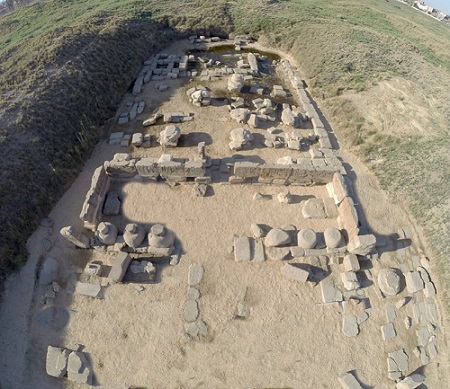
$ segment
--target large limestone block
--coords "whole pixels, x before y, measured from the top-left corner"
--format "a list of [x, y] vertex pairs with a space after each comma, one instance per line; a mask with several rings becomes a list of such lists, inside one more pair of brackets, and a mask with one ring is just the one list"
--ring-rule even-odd
[[424, 381], [424, 376], [423, 376], [419, 374], [413, 374], [407, 377], [406, 377], [402, 380], [396, 384], [396, 389], [414, 389], [421, 385]]
[[143, 177], [152, 178], [156, 178], [158, 177], [160, 172], [159, 171], [158, 159], [154, 158], [141, 158], [136, 164], [136, 169], [138, 174]]
[[343, 389], [362, 389], [362, 387], [356, 379], [351, 372], [347, 372], [338, 377], [338, 379]]
[[351, 197], [345, 197], [339, 205], [338, 208], [338, 212], [339, 216], [338, 221], [341, 228], [345, 229], [349, 232], [353, 230], [359, 226], [359, 221], [357, 212], [353, 201]]
[[240, 92], [244, 84], [244, 76], [241, 74], [232, 74], [228, 79], [228, 90], [231, 92]]
[[111, 281], [116, 282], [121, 282], [126, 272], [131, 261], [131, 258], [127, 253], [123, 252], [119, 252], [116, 257], [115, 261], [111, 269], [108, 277]]
[[279, 261], [286, 259], [287, 259], [290, 254], [290, 248], [288, 247], [268, 247], [266, 246], [265, 252], [270, 260]]
[[107, 174], [112, 177], [117, 178], [131, 178], [135, 176], [137, 172], [135, 164], [137, 160], [133, 159], [122, 158], [121, 155], [123, 154], [118, 154], [113, 157], [119, 159], [114, 159], [110, 161], [105, 161], [104, 166]]
[[328, 303], [337, 302], [343, 301], [343, 297], [341, 291], [336, 288], [334, 283], [331, 277], [326, 277], [328, 278], [323, 279], [320, 283], [322, 294], [322, 298], [324, 303]]
[[248, 237], [244, 236], [242, 237], [235, 237], [234, 240], [234, 253], [235, 261], [238, 262], [246, 262], [251, 260], [251, 251], [250, 240]]
[[69, 355], [71, 351], [66, 349], [50, 346], [49, 345], [47, 350], [46, 367], [46, 371], [48, 375], [55, 377], [60, 378], [64, 377], [67, 371], [67, 364]]
[[424, 289], [424, 283], [422, 278], [419, 272], [415, 271], [413, 272], [408, 272], [404, 273], [407, 288], [409, 293], [414, 293]]
[[256, 56], [252, 53], [248, 53], [247, 58], [250, 68], [254, 74], [257, 74], [259, 72], [258, 67]]
[[90, 248], [90, 244], [89, 237], [84, 234], [81, 230], [79, 230], [72, 226], [65, 226], [67, 227], [63, 227], [60, 231], [60, 234], [75, 245], [80, 248]]
[[390, 268], [381, 269], [377, 277], [378, 281], [378, 285], [383, 293], [388, 296], [394, 296], [400, 292], [401, 284], [401, 278], [398, 272], [394, 269]]
[[98, 298], [102, 288], [101, 285], [95, 284], [85, 283], [81, 282], [77, 282], [75, 288], [75, 293], [78, 294], [90, 297], [97, 298]]
[[264, 245], [267, 247], [278, 247], [287, 245], [291, 243], [291, 238], [289, 234], [285, 231], [277, 228], [274, 228], [269, 231], [264, 240]]
[[243, 108], [237, 108], [230, 111], [230, 117], [235, 120], [239, 123], [247, 123], [248, 120], [250, 116], [251, 112], [249, 109]]
[[304, 218], [307, 219], [325, 219], [327, 216], [325, 211], [324, 204], [322, 199], [314, 198], [309, 198], [305, 203], [302, 209], [302, 213]]
[[92, 385], [92, 371], [84, 354], [84, 353], [80, 352], [72, 351], [68, 358], [68, 368], [67, 366], [68, 378], [69, 380], [78, 382], [89, 385]]
[[258, 177], [260, 172], [260, 164], [258, 163], [246, 161], [242, 161], [242, 162], [239, 161], [234, 163], [234, 175], [238, 177], [247, 178]]
[[284, 124], [290, 126], [295, 126], [296, 121], [295, 118], [295, 117], [291, 109], [290, 108], [286, 108], [282, 110], [281, 119], [283, 123]]
[[286, 264], [282, 269], [282, 275], [293, 280], [304, 283], [308, 280], [309, 275], [309, 271], [303, 269], [291, 264]]
[[158, 141], [163, 147], [176, 147], [178, 143], [178, 141], [181, 135], [181, 131], [179, 127], [174, 125], [168, 125], [170, 126], [166, 126], [164, 130], [160, 132], [160, 135]]
[[353, 254], [364, 256], [370, 253], [376, 244], [376, 240], [375, 236], [371, 234], [365, 235], [358, 235], [351, 239], [347, 247], [348, 251]]
[[343, 319], [343, 332], [345, 336], [349, 337], [353, 337], [358, 335], [359, 333], [359, 327], [356, 316], [351, 315], [345, 315]]
[[337, 205], [341, 203], [344, 199], [345, 198], [349, 196], [349, 192], [343, 176], [339, 173], [335, 173], [333, 176], [333, 179], [330, 185], [332, 189], [331, 194], [334, 200]]
[[357, 256], [354, 254], [349, 254], [345, 256], [343, 260], [343, 264], [345, 271], [356, 271], [360, 270], [360, 265]]
[[185, 172], [185, 176], [188, 177], [195, 177], [193, 178], [200, 177], [204, 177], [206, 172], [206, 170], [205, 166], [203, 162], [199, 160], [193, 160], [195, 161], [190, 161], [186, 162], [184, 166]]
[[360, 284], [356, 274], [354, 271], [349, 271], [341, 273], [341, 279], [343, 283], [346, 290], [354, 290], [359, 288]]
[[252, 239], [250, 241], [251, 256], [251, 260], [254, 262], [261, 262], [265, 261], [265, 252], [263, 243], [259, 241]]

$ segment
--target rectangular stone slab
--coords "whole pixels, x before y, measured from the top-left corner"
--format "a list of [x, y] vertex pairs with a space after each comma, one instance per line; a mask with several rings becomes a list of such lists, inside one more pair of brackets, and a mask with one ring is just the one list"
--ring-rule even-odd
[[131, 261], [131, 258], [127, 253], [123, 252], [119, 252], [113, 265], [110, 272], [109, 277], [110, 280], [116, 282], [121, 282], [126, 272]]
[[343, 389], [362, 389], [362, 387], [353, 375], [349, 372], [347, 372], [338, 377], [338, 379]]
[[77, 282], [75, 288], [75, 293], [78, 294], [84, 295], [89, 297], [98, 298], [100, 292], [102, 287], [99, 285]]
[[234, 251], [235, 261], [237, 262], [250, 261], [251, 259], [251, 253], [250, 240], [248, 237], [244, 236], [245, 237], [235, 237], [234, 240]]
[[283, 275], [288, 278], [299, 282], [305, 283], [308, 279], [309, 275], [309, 271], [300, 268], [291, 264], [286, 264], [282, 269], [282, 275]]

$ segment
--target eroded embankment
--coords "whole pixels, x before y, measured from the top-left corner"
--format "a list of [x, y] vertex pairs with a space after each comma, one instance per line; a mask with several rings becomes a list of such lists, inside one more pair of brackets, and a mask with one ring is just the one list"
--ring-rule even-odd
[[[9, 80], [11, 91], [8, 107], [2, 111], [4, 129], [0, 141], [0, 152], [2, 156], [0, 196], [2, 203], [0, 215], [0, 274], [4, 274], [9, 270], [22, 264], [26, 258], [25, 242], [37, 225], [37, 221], [53, 206], [75, 177], [100, 136], [99, 126], [113, 113], [140, 66], [143, 58], [169, 42], [174, 33], [167, 28], [162, 35], [163, 26], [147, 20], [114, 18], [98, 16], [88, 25], [82, 25], [30, 39], [19, 50], [42, 48], [33, 62], [21, 72], [11, 73], [14, 77]], [[7, 52], [4, 57], [15, 53]]]

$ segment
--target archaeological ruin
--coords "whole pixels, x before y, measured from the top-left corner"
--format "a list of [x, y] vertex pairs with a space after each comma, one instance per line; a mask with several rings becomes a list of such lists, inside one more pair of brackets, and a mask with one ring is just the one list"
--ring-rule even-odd
[[[426, 380], [423, 368], [437, 357], [441, 333], [435, 286], [428, 272], [429, 264], [408, 227], [399, 224], [397, 235], [383, 236], [373, 231], [357, 196], [352, 168], [339, 152], [339, 143], [331, 126], [310, 93], [293, 61], [262, 50], [246, 35], [233, 40], [193, 36], [167, 53], [158, 53], [147, 59], [120, 107], [102, 150], [112, 157], [95, 166], [77, 219], [59, 229], [71, 255], [87, 258], [82, 267], [72, 267], [74, 276], [62, 282], [58, 272], [62, 260], [49, 251], [39, 274], [43, 308], [59, 306], [58, 296], [65, 292], [72, 297], [80, 318], [85, 308], [92, 319], [110, 323], [92, 337], [110, 336], [123, 350], [136, 336], [158, 345], [149, 359], [162, 373], [149, 372], [141, 386], [160, 387], [165, 375], [168, 388], [187, 379], [184, 370], [200, 375], [209, 387], [252, 387], [243, 374], [232, 380], [232, 368], [214, 371], [207, 361], [218, 366], [241, 363], [247, 370], [262, 368], [273, 373], [260, 375], [268, 387], [321, 387], [319, 377], [300, 385], [302, 372], [264, 356], [273, 352], [293, 360], [305, 358], [318, 363], [314, 356], [296, 355], [296, 344], [306, 342], [305, 350], [339, 343], [340, 350], [331, 351], [324, 360], [336, 378], [327, 387], [350, 389], [369, 387], [417, 388]], [[61, 379], [109, 388], [132, 387], [129, 375], [116, 372], [123, 364], [104, 351], [97, 351], [93, 338], [85, 343], [78, 335], [89, 331], [89, 324], [71, 318], [67, 338], [71, 340], [46, 344], [46, 372], [55, 382]], [[357, 347], [374, 353], [375, 366], [350, 356]], [[200, 350], [204, 357], [192, 371], [182, 355]], [[133, 321], [119, 328], [113, 312], [128, 311]], [[239, 348], [241, 333], [256, 345], [242, 347], [243, 359], [230, 350]], [[141, 370], [143, 356], [138, 350], [133, 364]], [[342, 353], [343, 366], [335, 360], [334, 353]], [[113, 386], [116, 379], [129, 386]], [[366, 334], [371, 333], [375, 342], [368, 342]], [[156, 356], [163, 349], [169, 356]], [[323, 344], [313, 338], [324, 336]]]

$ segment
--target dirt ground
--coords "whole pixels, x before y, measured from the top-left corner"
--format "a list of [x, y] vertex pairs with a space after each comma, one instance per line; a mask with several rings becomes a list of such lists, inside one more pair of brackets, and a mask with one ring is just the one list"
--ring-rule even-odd
[[[406, 289], [394, 297], [383, 299], [377, 293], [370, 278], [366, 280], [363, 290], [371, 305], [348, 303], [323, 305], [319, 286], [313, 282], [302, 284], [284, 278], [280, 272], [283, 262], [235, 263], [231, 249], [234, 235], [250, 235], [250, 225], [255, 222], [279, 228], [291, 224], [298, 229], [308, 227], [321, 231], [330, 226], [337, 227], [337, 219], [304, 220], [301, 210], [305, 200], [311, 197], [325, 198], [329, 196], [325, 187], [288, 187], [295, 199], [294, 204], [280, 204], [275, 197], [285, 187], [256, 185], [227, 185], [222, 182], [214, 183], [212, 196], [196, 197], [193, 185], [170, 186], [163, 183], [144, 183], [137, 180], [113, 184], [124, 200], [121, 216], [108, 218], [122, 228], [129, 220], [146, 225], [161, 223], [174, 232], [183, 249], [179, 265], [169, 267], [165, 261], [157, 263], [158, 283], [143, 284], [144, 290], [138, 291], [133, 283], [105, 286], [104, 299], [94, 299], [70, 293], [77, 271], [89, 261], [98, 261], [111, 266], [113, 257], [103, 252], [79, 250], [59, 235], [59, 230], [66, 225], [82, 226], [79, 215], [94, 169], [126, 148], [108, 145], [104, 140], [98, 146], [79, 177], [58, 203], [49, 216], [54, 222], [53, 228], [40, 227], [29, 240], [30, 259], [20, 273], [10, 278], [4, 292], [0, 315], [0, 378], [2, 389], [31, 388], [80, 388], [84, 385], [49, 377], [44, 370], [47, 345], [70, 347], [81, 343], [93, 367], [96, 385], [111, 389], [139, 387], [146, 388], [339, 388], [337, 376], [352, 370], [365, 388], [394, 388], [395, 384], [387, 378], [386, 354], [403, 347], [410, 357], [411, 368], [425, 374], [427, 380], [420, 388], [440, 389], [446, 386], [449, 376], [448, 356], [445, 324], [441, 319], [434, 335], [439, 355], [424, 368], [412, 351], [417, 344], [414, 333], [417, 325], [406, 331], [403, 323], [405, 316], [412, 315], [410, 304], [398, 310], [395, 325], [397, 336], [387, 341], [382, 340], [380, 326], [386, 323], [386, 309], [408, 294]], [[148, 83], [141, 97], [148, 103], [144, 113], [135, 121], [122, 126], [110, 124], [112, 131], [146, 131], [154, 136], [151, 149], [132, 150], [135, 156], [160, 156], [163, 151], [154, 141], [164, 125], [143, 128], [140, 123], [154, 111], [168, 112], [179, 111], [195, 113], [194, 121], [179, 125], [186, 139], [182, 147], [169, 150], [175, 157], [192, 158], [197, 154], [197, 142], [207, 140], [207, 154], [213, 158], [222, 158], [235, 154], [228, 149], [229, 131], [241, 126], [231, 120], [226, 106], [195, 107], [189, 102], [185, 92], [188, 87], [204, 84], [220, 97], [226, 92], [226, 77], [222, 81], [205, 83], [183, 79], [163, 81], [171, 87], [165, 92], [156, 91], [154, 82]], [[413, 258], [426, 256], [420, 232], [401, 205], [396, 204], [380, 189], [376, 179], [358, 159], [342, 147], [335, 152], [344, 160], [354, 191], [354, 199], [365, 226], [386, 244], [379, 247], [379, 255], [363, 263], [364, 274], [376, 274], [381, 267], [413, 268]], [[192, 341], [185, 334], [183, 314], [185, 308], [189, 265], [200, 262], [206, 271], [199, 287], [201, 295], [199, 302], [200, 317], [208, 326], [208, 335], [200, 341]], [[53, 306], [41, 305], [42, 289], [34, 283], [40, 256], [52, 256], [60, 262], [59, 282], [62, 287]], [[273, 164], [281, 156], [305, 157], [306, 153], [288, 150], [263, 148], [259, 140], [266, 129], [251, 130], [259, 135], [253, 147], [237, 153]], [[342, 332], [343, 315], [347, 313], [360, 314], [366, 308], [370, 318], [361, 324], [359, 336], [348, 338]], [[413, 239], [410, 245], [399, 244], [393, 235], [404, 225], [413, 229]], [[244, 296], [250, 311], [250, 316], [244, 319], [236, 317], [237, 306]], [[187, 43], [181, 42], [167, 49], [167, 53], [181, 53]], [[255, 202], [252, 198], [256, 192], [271, 195], [271, 200]], [[338, 274], [342, 266], [330, 260], [331, 274]], [[119, 114], [133, 97], [126, 95]], [[43, 240], [50, 242], [51, 247], [45, 247]]]

